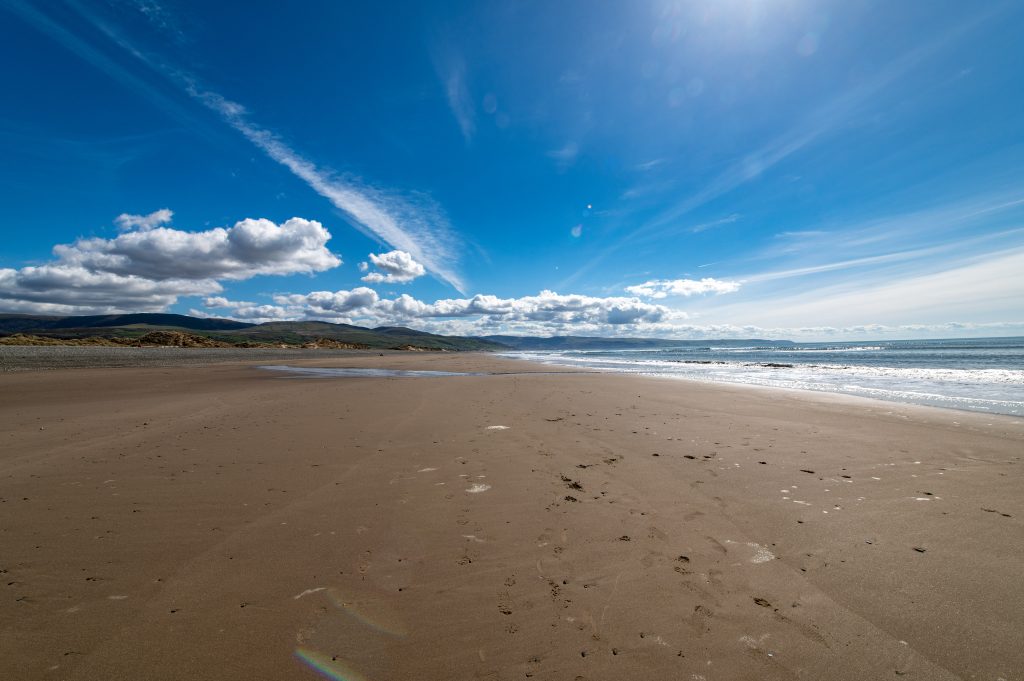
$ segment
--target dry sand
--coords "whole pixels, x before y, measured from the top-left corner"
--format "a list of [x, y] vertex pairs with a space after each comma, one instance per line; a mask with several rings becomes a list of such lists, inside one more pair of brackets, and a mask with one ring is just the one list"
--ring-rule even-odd
[[[596, 374], [522, 374], [431, 378], [294, 378], [240, 364], [202, 367], [62, 370], [0, 374], [0, 679], [35, 679], [311, 679], [382, 680], [415, 679], [835, 679], [1022, 679], [1024, 616], [1024, 420], [768, 390]], [[529, 372], [544, 367], [479, 355], [372, 355], [322, 361], [323, 365]]]

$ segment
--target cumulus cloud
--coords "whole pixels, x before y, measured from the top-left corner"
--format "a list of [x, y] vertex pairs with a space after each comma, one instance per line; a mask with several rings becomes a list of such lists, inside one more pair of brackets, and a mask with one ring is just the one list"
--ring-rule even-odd
[[627, 292], [640, 297], [655, 299], [661, 299], [671, 296], [680, 296], [689, 297], [695, 295], [712, 293], [717, 294], [731, 293], [739, 290], [741, 283], [736, 281], [720, 280], [712, 278], [704, 278], [699, 280], [687, 279], [665, 280], [651, 280], [638, 285], [626, 287]]
[[[256, 323], [291, 319], [291, 313], [283, 307], [246, 301], [233, 301], [221, 296], [204, 298], [203, 304], [207, 308], [224, 310], [224, 314]], [[207, 317], [212, 316], [207, 311], [194, 309], [189, 312], [194, 316]]]
[[179, 295], [204, 295], [222, 291], [216, 280], [175, 278], [158, 281], [138, 276], [91, 270], [78, 265], [58, 262], [46, 265], [17, 269], [0, 269], [0, 309], [11, 312], [70, 314], [100, 314], [126, 310], [139, 311], [162, 311], [176, 302]]
[[278, 305], [287, 306], [300, 313], [307, 313], [303, 316], [326, 316], [333, 317], [345, 315], [359, 311], [372, 311], [379, 301], [379, 297], [376, 291], [366, 287], [358, 287], [352, 290], [326, 291], [312, 292], [308, 294], [292, 294], [275, 296], [274, 300]]
[[112, 239], [95, 238], [81, 239], [69, 245], [58, 245], [53, 249], [60, 262], [89, 270], [160, 280], [177, 278], [192, 279], [247, 279], [257, 275], [307, 273], [320, 272], [340, 265], [342, 261], [325, 247], [332, 235], [318, 222], [295, 217], [279, 225], [267, 219], [245, 219], [228, 228], [216, 228], [199, 232], [188, 232], [166, 227], [155, 227], [142, 231], [130, 231]]
[[[462, 299], [445, 299], [427, 303], [405, 294], [389, 299], [381, 298], [372, 289], [361, 287], [350, 290], [328, 291], [274, 296], [275, 305], [260, 305], [246, 301], [231, 301], [218, 295], [205, 299], [207, 307], [226, 311], [220, 314], [251, 322], [282, 320], [320, 319], [371, 327], [385, 325], [410, 325], [422, 330], [447, 335], [475, 335], [508, 334], [543, 336], [564, 335], [636, 336], [654, 338], [698, 339], [743, 338], [818, 340], [833, 338], [925, 338], [952, 333], [977, 336], [1024, 332], [1024, 321], [979, 324], [954, 322], [890, 326], [876, 324], [853, 326], [777, 327], [721, 323], [693, 323], [684, 312], [630, 298], [564, 295], [549, 291], [520, 298], [505, 298], [483, 295]], [[193, 310], [192, 314], [209, 316], [206, 312]]]
[[563, 295], [546, 289], [537, 295], [518, 298], [501, 298], [491, 295], [477, 295], [467, 299], [443, 299], [430, 304], [421, 303], [407, 296], [400, 297], [394, 301], [381, 301], [381, 309], [396, 316], [419, 317], [462, 317], [483, 316], [499, 322], [531, 321], [559, 325], [589, 323], [614, 325], [631, 323], [658, 322], [674, 313], [664, 306], [641, 302], [637, 298], [614, 297], [595, 297], [575, 294]]
[[[491, 295], [477, 295], [470, 298], [442, 299], [429, 304], [405, 294], [392, 299], [380, 298], [376, 292], [366, 287], [359, 287], [351, 290], [317, 291], [306, 294], [286, 294], [273, 297], [278, 309], [274, 311], [261, 310], [258, 318], [326, 319], [370, 325], [409, 323], [437, 328], [456, 320], [463, 322], [459, 328], [466, 329], [473, 328], [475, 333], [504, 331], [513, 328], [541, 329], [544, 334], [585, 329], [595, 332], [628, 326], [633, 328], [686, 318], [685, 314], [662, 306], [627, 297], [598, 297], [542, 291], [538, 295], [515, 298], [502, 298]], [[248, 303], [232, 303], [220, 297], [211, 297], [211, 307], [232, 308], [240, 318]]]
[[277, 275], [320, 272], [340, 265], [342, 261], [325, 247], [331, 234], [318, 222], [295, 217], [279, 225], [264, 219], [245, 219], [230, 227], [191, 232], [160, 226], [170, 219], [171, 211], [165, 209], [145, 216], [121, 215], [116, 220], [119, 227], [131, 230], [111, 239], [91, 238], [54, 246], [55, 261], [19, 269], [0, 269], [0, 310], [67, 314], [127, 311], [161, 311], [176, 303], [179, 296], [214, 295], [223, 291], [219, 280], [243, 280], [259, 275]]
[[147, 231], [163, 225], [169, 224], [172, 220], [174, 212], [169, 209], [163, 208], [146, 215], [139, 215], [123, 213], [116, 217], [114, 222], [120, 231], [129, 231], [135, 229], [142, 231]]
[[396, 250], [381, 254], [370, 254], [369, 259], [381, 272], [372, 272], [362, 278], [363, 281], [371, 283], [407, 283], [427, 273], [424, 266], [415, 260], [409, 253], [399, 250]]

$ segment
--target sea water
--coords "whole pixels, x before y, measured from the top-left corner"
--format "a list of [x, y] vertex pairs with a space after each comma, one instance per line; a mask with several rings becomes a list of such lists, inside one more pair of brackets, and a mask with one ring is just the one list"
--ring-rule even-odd
[[514, 356], [557, 365], [711, 382], [734, 383], [847, 394], [892, 401], [1019, 416], [1024, 416], [1024, 337], [1003, 338], [827, 343], [797, 343], [792, 345], [735, 347], [714, 344], [631, 350], [577, 350], [507, 353]]

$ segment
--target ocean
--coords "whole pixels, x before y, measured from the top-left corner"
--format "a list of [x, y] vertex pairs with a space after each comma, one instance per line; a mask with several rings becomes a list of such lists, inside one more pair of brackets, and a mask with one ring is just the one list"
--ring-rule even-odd
[[901, 341], [801, 343], [785, 346], [763, 346], [735, 347], [710, 343], [701, 346], [626, 350], [572, 350], [517, 352], [504, 354], [554, 365], [709, 382], [744, 384], [837, 393], [907, 403], [1024, 417], [1024, 337], [1004, 338], [915, 340]]

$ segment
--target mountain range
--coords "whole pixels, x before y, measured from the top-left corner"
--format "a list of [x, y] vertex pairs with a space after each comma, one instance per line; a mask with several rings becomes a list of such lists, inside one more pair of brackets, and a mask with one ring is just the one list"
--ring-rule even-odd
[[712, 343], [719, 346], [788, 345], [791, 341], [772, 341], [760, 339], [696, 340], [570, 336], [541, 337], [500, 335], [473, 337], [439, 335], [399, 326], [366, 327], [321, 321], [287, 321], [256, 324], [227, 319], [193, 317], [179, 314], [135, 313], [105, 315], [67, 316], [0, 314], [0, 338], [20, 335], [56, 339], [110, 338], [124, 341], [142, 338], [154, 332], [179, 332], [236, 345], [286, 345], [295, 346], [326, 341], [376, 349], [424, 349], [462, 351], [542, 351], [582, 349], [603, 350], [702, 346]]

